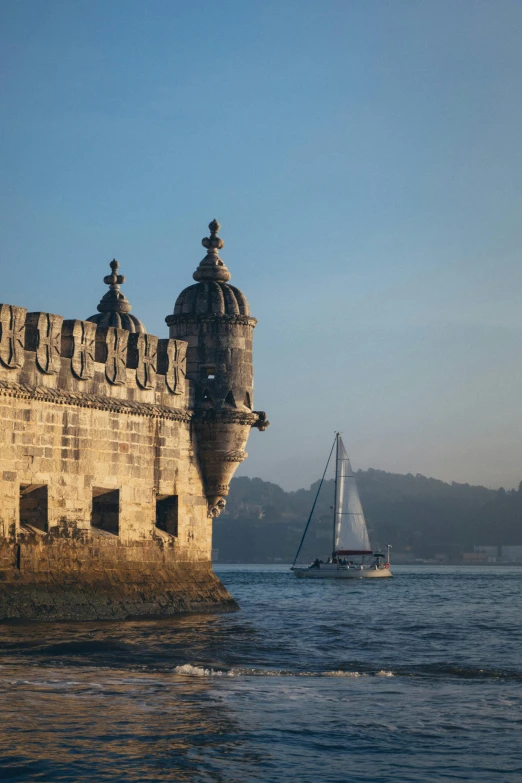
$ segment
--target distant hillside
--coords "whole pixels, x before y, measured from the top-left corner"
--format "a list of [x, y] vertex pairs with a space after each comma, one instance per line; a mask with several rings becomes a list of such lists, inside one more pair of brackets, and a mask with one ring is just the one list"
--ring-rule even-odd
[[[392, 542], [395, 559], [436, 558], [459, 562], [464, 551], [472, 551], [474, 545], [522, 544], [522, 481], [518, 491], [491, 490], [484, 487], [445, 482], [420, 475], [399, 475], [371, 469], [357, 472], [357, 481], [374, 549]], [[255, 478], [240, 477], [233, 480], [226, 510], [214, 523], [214, 547], [219, 549], [219, 562], [290, 562], [293, 558], [311, 508], [319, 482], [295, 492], [286, 492], [278, 485]], [[332, 538], [332, 514], [334, 483], [332, 479], [323, 485], [303, 551], [303, 559], [330, 552]]]

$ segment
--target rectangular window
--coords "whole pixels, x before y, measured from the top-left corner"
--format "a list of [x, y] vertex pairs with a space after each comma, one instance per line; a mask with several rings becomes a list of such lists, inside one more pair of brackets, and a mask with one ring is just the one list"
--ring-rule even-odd
[[156, 527], [173, 536], [177, 537], [178, 533], [178, 495], [168, 496], [158, 495], [156, 499]]
[[35, 529], [45, 533], [48, 532], [48, 487], [45, 485], [21, 485], [19, 506], [20, 512], [20, 522], [21, 526], [27, 529]]
[[92, 492], [92, 502], [91, 523], [92, 527], [96, 528], [115, 535], [119, 534], [119, 518], [120, 510], [119, 497], [120, 493], [118, 489], [114, 490], [93, 487]]

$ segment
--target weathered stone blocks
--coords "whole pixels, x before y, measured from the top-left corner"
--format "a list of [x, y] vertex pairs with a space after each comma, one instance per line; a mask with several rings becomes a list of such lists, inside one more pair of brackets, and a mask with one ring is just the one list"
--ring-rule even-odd
[[187, 340], [186, 373], [194, 388], [194, 425], [210, 515], [217, 516], [222, 509], [229, 490], [229, 483], [239, 463], [246, 457], [245, 446], [252, 426], [257, 426], [260, 417], [252, 411], [253, 397], [252, 333], [257, 321], [250, 314], [248, 302], [242, 292], [228, 283], [231, 276], [217, 252], [225, 243], [217, 235], [220, 225], [214, 220], [209, 226], [211, 235], [201, 242], [208, 251], [193, 276], [197, 283], [186, 288], [177, 298], [173, 314], [166, 317], [171, 338]]
[[253, 411], [252, 333], [255, 323], [242, 292], [227, 283], [231, 276], [216, 252], [223, 246], [214, 220], [210, 237], [202, 241], [208, 252], [193, 276], [198, 282], [180, 295], [173, 315], [167, 318], [171, 336], [164, 340], [148, 334], [142, 322], [130, 313], [131, 307], [119, 287], [125, 280], [115, 259], [104, 281], [109, 287], [98, 306], [98, 314], [86, 319], [63, 320], [62, 316], [0, 304], [0, 619], [105, 619], [154, 614], [235, 608], [233, 601], [211, 570], [212, 518], [222, 507], [234, 469], [246, 457], [245, 446], [251, 426], [267, 427], [266, 416]]

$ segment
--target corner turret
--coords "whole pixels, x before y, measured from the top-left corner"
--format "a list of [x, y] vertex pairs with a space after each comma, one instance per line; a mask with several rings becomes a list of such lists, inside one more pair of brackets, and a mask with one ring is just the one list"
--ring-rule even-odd
[[170, 337], [187, 341], [187, 377], [194, 382], [195, 394], [194, 408], [195, 414], [194, 423], [210, 516], [217, 516], [224, 507], [229, 490], [229, 483], [237, 467], [246, 457], [245, 447], [251, 428], [266, 429], [268, 422], [264, 413], [253, 410], [253, 381], [252, 344], [253, 330], [257, 322], [251, 315], [248, 303], [241, 291], [228, 283], [231, 275], [218, 253], [224, 246], [224, 241], [217, 235], [221, 225], [214, 219], [209, 225], [210, 235], [201, 241], [207, 252], [192, 276], [197, 282], [182, 291], [175, 304], [174, 313], [165, 319], [170, 328]]

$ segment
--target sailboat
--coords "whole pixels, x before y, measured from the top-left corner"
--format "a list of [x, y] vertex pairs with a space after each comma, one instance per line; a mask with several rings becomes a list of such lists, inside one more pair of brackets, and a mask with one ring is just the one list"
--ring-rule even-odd
[[[291, 569], [298, 578], [332, 578], [337, 579], [384, 578], [393, 576], [390, 567], [390, 553], [391, 545], [387, 545], [387, 555], [372, 550], [354, 473], [340, 434], [336, 433], [335, 439], [297, 552]], [[333, 510], [333, 535], [332, 554], [325, 563], [318, 558], [310, 565], [305, 567], [296, 565], [334, 449], [336, 453], [335, 458], [336, 467], [335, 474], [335, 502]]]

